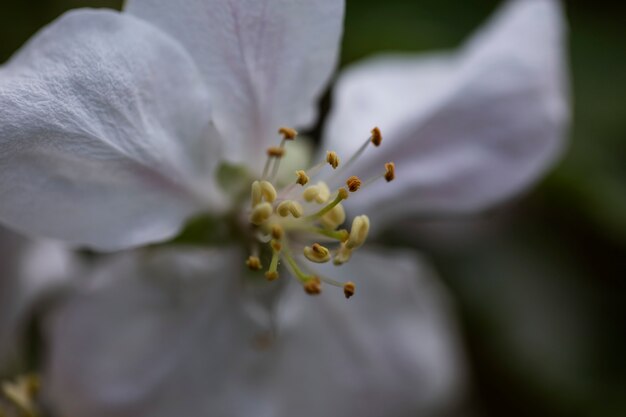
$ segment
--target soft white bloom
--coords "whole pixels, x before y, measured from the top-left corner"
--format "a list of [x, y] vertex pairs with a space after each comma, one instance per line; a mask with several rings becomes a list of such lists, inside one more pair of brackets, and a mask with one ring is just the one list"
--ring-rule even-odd
[[[305, 127], [315, 120], [315, 104], [335, 66], [345, 5], [339, 0], [128, 0], [124, 12], [81, 10], [69, 13], [42, 31], [0, 70], [0, 221], [31, 235], [44, 235], [102, 250], [128, 248], [171, 238], [192, 214], [217, 210], [246, 211], [250, 207], [228, 207], [213, 178], [219, 161], [239, 162], [258, 176], [265, 152], [281, 126]], [[317, 271], [354, 280], [360, 289], [348, 303], [338, 291], [308, 300], [292, 279], [269, 284], [243, 277], [243, 254], [238, 250], [147, 249], [116, 256], [96, 270], [83, 291], [67, 303], [49, 323], [51, 347], [46, 385], [51, 402], [61, 415], [153, 417], [179, 415], [333, 416], [428, 415], [445, 411], [459, 397], [464, 378], [446, 299], [415, 254], [362, 246], [371, 226], [367, 217], [355, 217], [359, 234], [341, 246], [340, 269], [325, 263]], [[381, 148], [369, 149], [349, 168], [363, 178], [380, 173], [385, 163], [396, 161], [398, 180], [365, 184], [345, 204], [350, 216], [365, 213], [371, 217], [372, 229], [406, 216], [447, 212], [473, 212], [500, 201], [531, 185], [559, 155], [568, 116], [563, 65], [563, 31], [560, 5], [554, 0], [510, 0], [493, 20], [457, 53], [424, 58], [382, 57], [353, 67], [340, 77], [323, 143], [345, 159], [359, 147], [364, 133], [377, 124], [385, 136]], [[275, 200], [273, 186], [259, 183], [253, 187], [252, 222], [262, 226], [280, 215], [300, 228], [310, 216], [310, 203], [337, 197], [318, 183], [310, 200]], [[298, 276], [310, 293], [320, 291], [308, 277]], [[346, 218], [337, 205], [327, 222]], [[323, 247], [309, 257], [327, 261]], [[333, 192], [345, 178], [328, 180]]]

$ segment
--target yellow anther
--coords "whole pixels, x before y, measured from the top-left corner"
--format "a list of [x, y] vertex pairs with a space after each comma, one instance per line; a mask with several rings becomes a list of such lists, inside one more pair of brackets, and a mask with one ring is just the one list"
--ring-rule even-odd
[[253, 208], [258, 204], [261, 202], [263, 194], [261, 186], [259, 181], [255, 181], [252, 183], [251, 190], [251, 203]]
[[268, 219], [272, 215], [273, 211], [272, 205], [267, 202], [263, 202], [256, 205], [253, 209], [250, 216], [250, 222], [255, 225], [260, 225]]
[[385, 164], [385, 173], [384, 177], [388, 183], [395, 179], [395, 164], [392, 162], [390, 162]]
[[273, 281], [279, 278], [279, 275], [277, 271], [267, 271], [265, 274], [266, 279], [269, 281]]
[[356, 287], [354, 283], [352, 282], [347, 282], [344, 286], [343, 288], [345, 297], [348, 299], [354, 295], [355, 293]]
[[285, 153], [285, 149], [282, 147], [271, 147], [267, 149], [267, 155], [270, 157], [274, 157], [278, 158], [282, 157]]
[[282, 245], [279, 240], [272, 239], [270, 243], [271, 246], [274, 252], [280, 252], [282, 249]]
[[342, 204], [338, 204], [334, 207], [327, 213], [320, 218], [322, 225], [328, 229], [334, 230], [344, 222], [346, 218], [346, 214]]
[[346, 184], [347, 185], [350, 192], [355, 192], [360, 188], [362, 183], [360, 179], [356, 176], [352, 176], [347, 179]]
[[246, 266], [251, 270], [257, 271], [258, 270], [262, 269], [262, 265], [260, 260], [258, 257], [254, 256], [250, 256], [246, 261]]
[[303, 251], [304, 256], [311, 262], [320, 263], [324, 263], [330, 261], [330, 252], [327, 248], [315, 242], [312, 246], [306, 246]]
[[303, 285], [305, 292], [310, 295], [317, 295], [321, 293], [321, 282], [319, 278], [317, 277], [313, 277], [306, 281]]
[[338, 192], [338, 197], [336, 197], [342, 199], [340, 200], [345, 200], [347, 199], [349, 195], [347, 190], [346, 189], [342, 187], [343, 188], [339, 188], [337, 192]]
[[332, 151], [327, 151], [326, 160], [332, 167], [334, 170], [338, 167], [340, 163], [340, 159], [336, 152]]
[[262, 193], [262, 194], [265, 200], [266, 201], [270, 203], [274, 202], [277, 196], [277, 193], [274, 187], [269, 181], [264, 180], [260, 182], [260, 185]]
[[371, 132], [372, 136], [371, 137], [371, 141], [376, 147], [380, 146], [380, 145], [382, 141], [382, 134], [379, 128], [378, 127], [374, 127]]
[[277, 208], [277, 212], [281, 217], [286, 217], [290, 214], [295, 218], [301, 217], [304, 211], [302, 205], [296, 201], [290, 200], [285, 200], [280, 203]]
[[279, 240], [283, 237], [284, 233], [284, 231], [281, 225], [277, 224], [273, 224], [271, 230], [271, 234], [274, 239]]
[[348, 249], [355, 249], [362, 245], [365, 241], [368, 235], [370, 226], [369, 218], [365, 215], [361, 215], [356, 217], [355, 217], [352, 223], [352, 227], [350, 232], [350, 236], [345, 244]]
[[305, 185], [309, 182], [309, 178], [305, 171], [301, 170], [296, 171], [297, 178], [296, 183], [304, 186]]
[[308, 202], [314, 201], [320, 204], [326, 203], [330, 197], [330, 191], [326, 183], [320, 181], [315, 185], [307, 187], [304, 191], [302, 195], [304, 199]]
[[352, 253], [352, 249], [348, 248], [346, 244], [347, 243], [342, 243], [339, 249], [335, 255], [333, 261], [334, 265], [341, 265], [349, 261], [351, 257]]
[[278, 133], [282, 135], [285, 141], [286, 140], [293, 140], [297, 137], [298, 133], [295, 129], [287, 127], [281, 127], [278, 131]]

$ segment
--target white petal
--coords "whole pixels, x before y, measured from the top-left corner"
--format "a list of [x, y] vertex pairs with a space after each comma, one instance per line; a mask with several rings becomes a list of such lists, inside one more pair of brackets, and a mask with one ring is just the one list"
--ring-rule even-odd
[[21, 352], [20, 347], [24, 329], [28, 315], [36, 306], [37, 302], [48, 293], [68, 283], [77, 264], [76, 260], [72, 254], [59, 243], [44, 240], [32, 241], [0, 227], [0, 372], [7, 370]]
[[[178, 43], [159, 30], [138, 19], [111, 11], [78, 10], [67, 14], [36, 35], [0, 72], [0, 221], [28, 234], [48, 236], [101, 249], [116, 249], [167, 238], [176, 232], [188, 214], [198, 209], [200, 200], [211, 195], [210, 178], [218, 158], [216, 138], [209, 120], [209, 100], [201, 78], [192, 60]], [[201, 189], [193, 181], [206, 181], [207, 189]]]
[[264, 288], [289, 285], [270, 315], [275, 318], [276, 338], [262, 349], [255, 343], [269, 314], [237, 273], [242, 257], [201, 251], [185, 253], [167, 252], [144, 253], [144, 258], [128, 256], [101, 268], [91, 286], [61, 310], [49, 328], [52, 350], [45, 386], [59, 414], [77, 417], [110, 417], [233, 416], [286, 417], [411, 415], [439, 411], [455, 404], [464, 382], [464, 372], [458, 357], [457, 341], [446, 296], [427, 268], [420, 265], [413, 254], [375, 253], [364, 250], [338, 271], [353, 277], [358, 286], [357, 295], [346, 301], [340, 289], [327, 287], [320, 297], [310, 298], [294, 280], [259, 284]]
[[277, 129], [282, 126], [305, 127], [315, 120], [315, 104], [335, 66], [342, 29], [344, 4], [342, 0], [127, 0], [126, 11], [149, 21], [168, 31], [185, 45], [198, 63], [214, 97], [216, 125], [225, 137], [226, 158], [237, 161], [243, 160], [258, 168], [264, 161], [259, 156], [267, 146], [278, 142]]
[[549, 0], [512, 0], [456, 55], [433, 55], [420, 58], [393, 56], [375, 58], [350, 69], [339, 80], [334, 101], [336, 106], [326, 130], [326, 146], [346, 155], [354, 151], [372, 126], [380, 126], [384, 138], [381, 148], [370, 149], [354, 168], [355, 173], [366, 177], [384, 172], [383, 163], [390, 161], [396, 162], [396, 180], [389, 184], [381, 180], [368, 190], [351, 196], [352, 207], [371, 216], [375, 225], [406, 215], [436, 215], [441, 213], [478, 211], [499, 202], [526, 188], [544, 173], [561, 153], [569, 115], [564, 57], [564, 38], [563, 17], [558, 2]]

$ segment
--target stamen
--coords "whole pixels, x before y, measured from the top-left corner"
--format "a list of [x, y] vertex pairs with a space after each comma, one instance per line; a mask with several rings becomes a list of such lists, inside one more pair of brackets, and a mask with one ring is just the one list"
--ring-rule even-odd
[[271, 245], [273, 252], [271, 261], [270, 266], [268, 270], [265, 274], [266, 279], [270, 281], [276, 280], [279, 276], [277, 269], [281, 251], [282, 247], [281, 243], [277, 240], [272, 240]]
[[309, 281], [312, 277], [303, 272], [300, 268], [297, 263], [289, 253], [286, 251], [282, 254], [292, 272], [299, 281], [304, 284]]
[[262, 265], [260, 259], [256, 256], [250, 256], [246, 261], [247, 266], [250, 270], [257, 271], [262, 269]]
[[334, 207], [327, 213], [320, 218], [320, 220], [323, 226], [329, 229], [334, 230], [344, 222], [346, 218], [346, 214], [342, 204], [338, 204]]
[[347, 299], [351, 298], [355, 293], [356, 287], [354, 283], [350, 281], [344, 285], [344, 294]]
[[340, 163], [340, 159], [336, 152], [332, 151], [327, 151], [326, 161], [330, 164], [333, 169], [336, 169], [339, 165]]
[[318, 277], [314, 277], [309, 279], [305, 284], [304, 282], [304, 289], [307, 294], [312, 295], [319, 295], [321, 292], [321, 282], [319, 278]]
[[349, 237], [349, 233], [346, 229], [334, 230], [330, 230], [318, 228], [309, 228], [310, 232], [331, 238], [337, 240], [341, 242], [346, 242]]
[[350, 236], [345, 244], [347, 248], [352, 250], [357, 248], [361, 246], [365, 241], [368, 235], [370, 226], [369, 218], [365, 215], [361, 215], [355, 217], [352, 223], [352, 227], [350, 232]]
[[360, 188], [361, 184], [361, 180], [356, 176], [352, 176], [347, 179], [346, 184], [347, 185], [350, 192], [355, 192]]
[[278, 131], [278, 133], [282, 135], [284, 140], [293, 140], [297, 137], [298, 133], [295, 129], [287, 127], [281, 127]]
[[282, 217], [286, 217], [290, 214], [295, 218], [301, 217], [304, 211], [302, 205], [296, 201], [292, 200], [285, 200], [279, 204], [277, 208], [277, 213]]
[[338, 188], [337, 195], [333, 201], [316, 213], [311, 215], [307, 216], [307, 219], [317, 219], [323, 216], [330, 211], [342, 201], [348, 198], [348, 191], [344, 188]]
[[385, 172], [369, 179], [364, 183], [362, 184], [361, 188], [365, 188], [376, 181], [381, 178], [385, 178], [387, 182], [389, 182], [395, 179], [395, 165], [392, 161], [385, 164]]
[[363, 153], [371, 142], [376, 147], [380, 146], [382, 139], [382, 133], [378, 127], [374, 127], [371, 132], [371, 135], [349, 159], [342, 167], [341, 171], [339, 172], [343, 172], [355, 162]]
[[330, 261], [330, 252], [327, 248], [315, 242], [312, 246], [306, 246], [303, 251], [304, 255], [309, 261], [317, 263], [324, 263]]
[[251, 203], [253, 208], [257, 206], [261, 201], [263, 192], [259, 181], [255, 181], [252, 183], [251, 190]]
[[374, 127], [371, 132], [372, 136], [371, 137], [371, 142], [377, 147], [381, 145], [382, 141], [382, 134], [379, 128], [378, 127]]
[[256, 205], [253, 209], [250, 216], [250, 222], [255, 225], [259, 226], [264, 222], [272, 215], [273, 211], [272, 205], [267, 202], [263, 202]]
[[392, 182], [395, 178], [395, 164], [392, 162], [390, 162], [385, 164], [385, 171], [386, 169], [385, 176], [384, 176], [387, 182]]
[[269, 157], [280, 158], [285, 155], [285, 151], [284, 147], [278, 146], [280, 147], [271, 147], [267, 149], [267, 154]]
[[299, 170], [295, 172], [298, 178], [297, 177], [296, 183], [302, 185], [302, 186], [306, 185], [309, 181], [310, 180], [305, 171], [303, 170]]
[[307, 187], [303, 192], [302, 196], [307, 202], [311, 202], [314, 200], [320, 204], [326, 203], [330, 197], [330, 191], [328, 187], [325, 182], [320, 181], [316, 185]]
[[284, 233], [283, 227], [278, 224], [274, 224], [271, 229], [271, 234], [274, 239], [279, 240], [283, 237]]
[[277, 196], [277, 193], [274, 187], [269, 181], [264, 180], [260, 182], [260, 186], [262, 194], [266, 201], [270, 203], [274, 202]]

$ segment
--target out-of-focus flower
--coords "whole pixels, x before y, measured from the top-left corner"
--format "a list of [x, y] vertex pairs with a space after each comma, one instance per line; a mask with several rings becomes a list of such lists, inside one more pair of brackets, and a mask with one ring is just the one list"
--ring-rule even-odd
[[[359, 293], [347, 302], [342, 293], [329, 291], [318, 297], [306, 297], [299, 286], [284, 279], [279, 289], [246, 279], [238, 265], [241, 251], [172, 249], [122, 256], [96, 270], [90, 284], [61, 310], [49, 327], [52, 342], [47, 381], [42, 385], [62, 415], [99, 417], [132, 415], [156, 417], [178, 415], [332, 416], [433, 415], [452, 409], [462, 397], [465, 380], [464, 367], [448, 298], [430, 271], [412, 252], [373, 248], [357, 252], [351, 262], [342, 267], [342, 272], [359, 280]], [[323, 273], [333, 266], [323, 265]]]
[[[337, 171], [329, 177], [320, 165], [298, 174], [297, 181], [277, 192], [273, 175], [295, 131], [283, 128], [284, 143], [268, 150], [271, 157], [260, 179], [252, 184], [252, 209], [237, 197], [229, 207], [215, 183], [215, 170], [221, 160], [241, 164], [255, 176], [261, 173], [262, 155], [281, 126], [306, 126], [315, 119], [314, 105], [332, 71], [336, 59], [344, 8], [343, 1], [227, 0], [127, 1], [125, 13], [83, 10], [70, 13], [42, 31], [0, 71], [0, 191], [10, 199], [0, 207], [0, 221], [31, 234], [42, 234], [103, 250], [122, 249], [171, 238], [191, 214], [223, 209], [247, 245], [267, 243], [272, 256], [266, 277], [275, 280], [281, 259], [309, 293], [319, 293], [321, 283], [343, 285], [346, 297], [355, 293], [354, 283], [337, 283], [327, 277], [330, 257], [360, 288], [350, 303], [338, 292], [307, 300], [288, 280], [269, 284], [243, 276], [240, 250], [198, 252], [187, 249], [154, 249], [121, 255], [96, 270], [88, 286], [60, 311], [48, 331], [52, 347], [46, 384], [51, 401], [61, 415], [81, 416], [262, 415], [428, 415], [442, 411], [459, 396], [463, 378], [446, 301], [414, 254], [362, 246], [370, 228], [410, 214], [478, 211], [519, 191], [539, 177], [560, 153], [568, 112], [562, 64], [562, 25], [559, 3], [549, 0], [513, 0], [458, 53], [422, 59], [384, 57], [351, 69], [340, 80], [324, 142], [333, 149], [325, 159]], [[385, 142], [375, 150], [365, 150], [369, 142], [379, 145], [379, 129], [361, 147], [354, 139], [375, 125], [381, 126]], [[347, 211], [369, 214], [355, 217], [351, 232], [336, 229], [347, 217], [340, 204], [349, 195]], [[310, 244], [311, 236], [335, 240], [338, 251]], [[262, 258], [253, 253], [247, 265], [258, 270]], [[347, 178], [340, 176], [349, 168], [360, 175]], [[355, 158], [342, 163], [339, 157], [355, 152]], [[327, 182], [308, 185], [317, 175]], [[252, 339], [267, 349], [252, 348]]]

